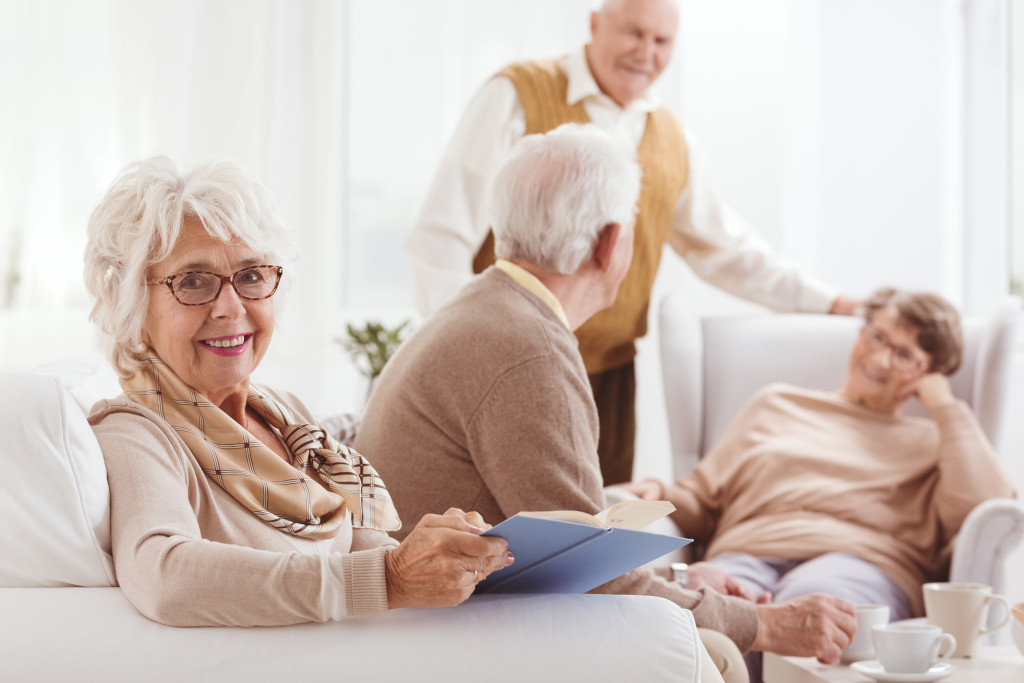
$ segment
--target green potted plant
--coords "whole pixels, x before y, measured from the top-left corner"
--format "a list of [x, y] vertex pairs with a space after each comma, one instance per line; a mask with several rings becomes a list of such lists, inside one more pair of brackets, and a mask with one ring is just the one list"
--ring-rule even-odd
[[411, 321], [406, 320], [391, 328], [377, 321], [367, 321], [362, 327], [356, 327], [350, 323], [346, 325], [347, 336], [335, 338], [336, 340], [352, 358], [359, 372], [368, 378], [371, 388], [374, 382], [383, 370], [385, 365], [394, 354], [407, 335], [407, 328]]

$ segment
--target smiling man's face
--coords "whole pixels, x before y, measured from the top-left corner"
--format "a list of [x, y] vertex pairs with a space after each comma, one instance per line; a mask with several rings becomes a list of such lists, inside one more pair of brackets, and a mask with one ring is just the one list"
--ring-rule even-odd
[[671, 59], [679, 19], [678, 8], [674, 0], [612, 0], [591, 15], [591, 41], [586, 50], [588, 65], [602, 91], [623, 107], [642, 95], [660, 75]]

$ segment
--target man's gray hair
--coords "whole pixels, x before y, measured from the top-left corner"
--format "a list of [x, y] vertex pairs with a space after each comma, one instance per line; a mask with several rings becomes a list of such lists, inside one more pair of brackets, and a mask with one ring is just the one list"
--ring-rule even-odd
[[186, 172], [180, 172], [174, 162], [163, 156], [129, 164], [118, 175], [89, 219], [84, 272], [85, 286], [95, 302], [90, 316], [107, 336], [108, 356], [121, 376], [131, 375], [140, 364], [139, 352], [144, 321], [149, 301], [146, 273], [148, 268], [170, 256], [179, 237], [184, 219], [195, 219], [202, 223], [211, 237], [226, 243], [239, 242], [265, 255], [268, 265], [284, 265], [292, 259], [293, 254], [288, 231], [274, 212], [268, 194], [258, 181], [234, 163], [223, 161], [206, 163]]
[[495, 253], [498, 258], [525, 260], [547, 270], [566, 274], [575, 272], [593, 253], [601, 230], [612, 222], [628, 226], [634, 219], [640, 187], [641, 171], [632, 148], [593, 125], [565, 124], [545, 134], [525, 136], [516, 143], [492, 181], [490, 199], [491, 223], [495, 238]]

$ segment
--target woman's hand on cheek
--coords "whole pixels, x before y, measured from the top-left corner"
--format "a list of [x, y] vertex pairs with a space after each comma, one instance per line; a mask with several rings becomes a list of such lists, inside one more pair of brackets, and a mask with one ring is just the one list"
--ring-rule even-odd
[[489, 527], [476, 512], [465, 513], [460, 510], [451, 509], [443, 515], [425, 515], [405, 540], [385, 555], [385, 566], [389, 608], [410, 607], [433, 608], [459, 604], [471, 595], [477, 583], [491, 573], [512, 563], [512, 555], [508, 553], [506, 540], [496, 537], [484, 537], [479, 535]]
[[929, 411], [933, 413], [942, 406], [953, 403], [956, 399], [953, 393], [948, 377], [940, 373], [927, 373], [910, 383], [905, 390], [904, 399], [916, 395]]

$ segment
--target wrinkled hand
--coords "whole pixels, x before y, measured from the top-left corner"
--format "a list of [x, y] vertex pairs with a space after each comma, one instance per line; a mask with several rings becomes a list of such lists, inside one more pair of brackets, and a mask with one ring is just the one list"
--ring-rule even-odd
[[758, 633], [752, 649], [773, 652], [780, 655], [815, 656], [820, 663], [830, 664], [837, 661], [856, 633], [857, 627], [855, 607], [852, 603], [837, 597], [820, 594], [810, 594], [776, 604], [759, 604], [757, 608], [759, 623]]
[[926, 373], [908, 384], [901, 392], [901, 398], [905, 399], [916, 395], [931, 413], [940, 407], [956, 401], [948, 377], [940, 373]]
[[503, 538], [479, 536], [489, 527], [476, 512], [467, 513], [452, 507], [443, 515], [425, 515], [401, 544], [384, 555], [389, 608], [410, 607], [434, 608], [459, 604], [471, 595], [477, 583], [491, 573], [512, 563], [513, 559]]
[[665, 492], [663, 484], [659, 480], [650, 479], [642, 482], [630, 482], [614, 485], [614, 487], [623, 489], [644, 500], [663, 500]]
[[734, 596], [753, 602], [758, 601], [754, 592], [748, 587], [740, 583], [734, 579], [722, 569], [712, 564], [704, 562], [689, 564], [687, 574], [687, 588], [695, 590], [705, 585], [722, 594]]
[[849, 315], [847, 316], [857, 315], [863, 304], [862, 300], [843, 295], [839, 295], [833, 302], [829, 310], [829, 314], [840, 315]]

